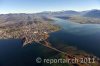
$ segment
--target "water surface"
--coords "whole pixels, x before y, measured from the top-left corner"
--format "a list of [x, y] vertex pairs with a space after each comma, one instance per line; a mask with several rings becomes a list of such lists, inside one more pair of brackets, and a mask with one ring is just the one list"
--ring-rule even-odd
[[80, 49], [83, 50], [87, 51], [88, 53], [92, 53], [100, 57], [100, 52], [99, 54], [100, 50], [100, 24], [81, 24], [69, 21], [70, 20], [66, 20], [55, 18], [55, 22], [54, 23], [58, 25], [62, 28], [61, 30], [54, 33], [51, 33], [51, 37], [49, 38], [52, 43], [54, 42], [52, 41], [56, 42], [56, 44], [60, 43], [64, 44], [62, 43], [66, 44], [65, 43], [69, 45], [75, 46]]

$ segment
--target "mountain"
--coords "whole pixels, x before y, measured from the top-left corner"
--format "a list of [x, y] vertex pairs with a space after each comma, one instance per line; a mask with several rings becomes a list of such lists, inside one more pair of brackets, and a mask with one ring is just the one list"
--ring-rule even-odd
[[84, 17], [89, 17], [96, 18], [100, 18], [100, 10], [94, 9], [92, 10], [82, 12]]
[[56, 12], [52, 13], [56, 16], [68, 16], [77, 15], [81, 14], [79, 12], [68, 10], [70, 11], [66, 11]]
[[34, 14], [36, 15], [43, 16], [47, 16], [51, 17], [51, 16], [55, 17], [59, 17], [63, 18], [66, 17], [64, 18], [68, 17], [67, 18], [70, 16], [79, 16], [93, 18], [100, 18], [100, 10], [94, 9], [90, 10], [82, 11], [80, 12], [71, 10], [65, 11], [57, 11], [53, 12], [49, 11], [38, 13]]
[[40, 16], [33, 14], [27, 14], [23, 13], [20, 13], [16, 14], [0, 14], [0, 26], [1, 26], [14, 25], [12, 24], [18, 25], [27, 24], [31, 23], [31, 24], [35, 21], [44, 21], [45, 19], [45, 21], [49, 20], [50, 22], [50, 19], [46, 17]]
[[80, 13], [76, 11], [69, 10], [67, 11], [62, 11], [50, 12], [49, 11], [47, 12], [36, 13], [36, 15], [49, 16], [70, 16], [75, 15], [79, 15]]
[[[86, 22], [96, 23], [94, 22], [99, 23], [100, 21], [98, 18], [100, 18], [100, 10], [94, 9], [92, 10], [88, 10], [80, 12], [71, 10], [65, 11], [54, 11], [56, 12], [47, 11], [38, 13], [28, 14], [23, 13], [15, 14], [0, 14], [0, 26], [5, 26], [6, 24], [6, 26], [10, 24], [10, 25], [13, 24], [17, 24], [15, 25], [19, 24], [18, 25], [20, 24], [21, 26], [22, 23], [29, 24], [30, 21], [30, 23], [33, 22], [35, 20], [43, 21], [44, 20], [48, 20], [46, 21], [50, 20], [51, 22], [51, 19], [49, 18], [55, 17], [63, 19], [68, 19], [79, 20], [79, 23], [81, 19], [83, 22], [82, 22], [83, 24], [84, 20], [88, 20]], [[79, 19], [76, 19], [77, 18]], [[91, 20], [92, 19], [94, 20]]]

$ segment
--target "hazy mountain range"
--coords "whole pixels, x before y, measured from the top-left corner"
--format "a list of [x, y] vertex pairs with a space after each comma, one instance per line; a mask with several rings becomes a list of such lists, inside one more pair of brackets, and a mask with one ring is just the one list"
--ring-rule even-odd
[[37, 15], [43, 15], [56, 16], [69, 16], [78, 15], [86, 17], [91, 17], [100, 18], [100, 10], [94, 9], [93, 10], [89, 10], [78, 12], [80, 11], [67, 10], [69, 11], [64, 11], [52, 12], [45, 12], [37, 13]]
[[5, 25], [19, 23], [31, 22], [37, 19], [40, 20], [44, 21], [43, 20], [44, 18], [46, 20], [47, 18], [47, 20], [52, 17], [58, 17], [63, 19], [67, 19], [71, 20], [75, 22], [84, 23], [94, 23], [92, 24], [96, 23], [100, 24], [100, 18], [99, 20], [100, 16], [100, 10], [94, 9], [93, 10], [81, 11], [81, 12], [69, 10], [68, 11], [64, 11], [50, 12], [44, 12], [29, 14], [22, 13], [16, 14], [0, 14], [0, 25]]
[[[33, 16], [31, 15], [33, 15], [37, 16], [35, 15], [40, 16], [48, 16], [46, 15], [53, 16], [68, 16], [79, 15], [87, 17], [94, 17], [99, 18], [100, 16], [100, 10], [96, 9], [91, 9], [93, 10], [80, 11], [67, 10], [65, 11], [56, 11], [54, 12], [50, 11], [46, 11], [38, 13], [29, 14], [23, 13], [21, 13], [17, 14], [19, 13], [13, 14], [14, 13], [6, 14], [1, 14], [0, 17], [0, 19], [2, 15], [4, 18], [8, 16], [14, 15], [13, 16], [14, 18], [15, 14], [17, 16], [21, 16], [19, 17], [23, 16], [26, 17], [27, 15], [31, 17]], [[6, 15], [7, 16], [5, 16], [5, 15]]]

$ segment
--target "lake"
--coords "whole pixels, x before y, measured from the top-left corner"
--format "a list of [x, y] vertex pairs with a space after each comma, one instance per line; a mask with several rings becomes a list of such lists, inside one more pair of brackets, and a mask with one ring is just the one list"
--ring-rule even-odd
[[82, 50], [84, 50], [88, 52], [89, 53], [95, 54], [95, 55], [100, 57], [100, 52], [99, 54], [100, 50], [100, 25], [98, 24], [81, 24], [69, 21], [70, 20], [66, 20], [55, 18], [55, 22], [54, 23], [58, 25], [62, 28], [61, 30], [54, 33], [51, 33], [51, 37], [49, 38], [52, 43], [54, 43], [51, 41], [57, 41], [55, 42], [59, 41], [57, 42], [64, 44], [62, 43], [66, 44], [65, 43], [69, 45], [74, 46]]

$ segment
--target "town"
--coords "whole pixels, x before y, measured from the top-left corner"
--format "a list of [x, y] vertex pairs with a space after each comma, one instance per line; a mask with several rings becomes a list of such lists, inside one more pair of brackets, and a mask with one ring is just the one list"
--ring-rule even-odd
[[[0, 39], [22, 39], [24, 41], [23, 44], [24, 45], [29, 44], [33, 42], [37, 42], [46, 40], [49, 36], [49, 33], [54, 32], [59, 30], [59, 27], [49, 23], [46, 21], [41, 22], [43, 21], [35, 21], [30, 24], [26, 24], [24, 23], [22, 24], [18, 24], [17, 28], [16, 26], [17, 24], [12, 25], [8, 26], [2, 26], [0, 29]], [[35, 22], [37, 23], [34, 23]]]

